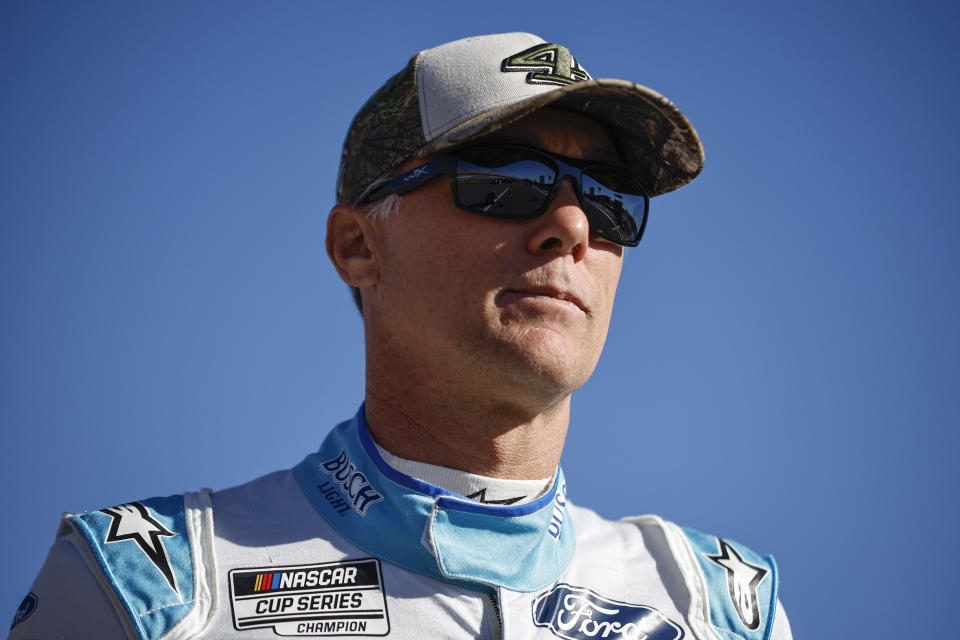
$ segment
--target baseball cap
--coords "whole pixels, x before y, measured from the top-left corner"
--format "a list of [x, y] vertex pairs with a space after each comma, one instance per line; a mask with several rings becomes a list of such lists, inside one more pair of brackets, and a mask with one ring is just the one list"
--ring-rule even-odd
[[525, 32], [469, 37], [418, 52], [363, 105], [352, 122], [345, 139], [337, 183], [337, 202], [356, 203], [371, 187], [384, 180], [407, 160], [427, 157], [490, 133], [547, 106], [584, 113], [606, 127], [618, 145], [628, 171], [642, 181], [651, 197], [674, 190], [693, 180], [704, 166], [703, 149], [696, 131], [677, 107], [658, 92], [626, 80], [593, 78], [566, 47]]

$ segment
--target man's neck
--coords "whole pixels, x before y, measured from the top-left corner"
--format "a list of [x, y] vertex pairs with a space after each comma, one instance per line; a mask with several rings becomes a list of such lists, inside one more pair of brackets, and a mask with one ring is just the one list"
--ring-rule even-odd
[[551, 476], [559, 463], [569, 419], [569, 396], [552, 406], [537, 412], [493, 404], [483, 407], [473, 400], [459, 403], [454, 399], [436, 393], [426, 402], [424, 394], [398, 396], [371, 383], [369, 377], [365, 408], [367, 423], [373, 439], [384, 448], [400, 457], [489, 477], [511, 479], [538, 479]]

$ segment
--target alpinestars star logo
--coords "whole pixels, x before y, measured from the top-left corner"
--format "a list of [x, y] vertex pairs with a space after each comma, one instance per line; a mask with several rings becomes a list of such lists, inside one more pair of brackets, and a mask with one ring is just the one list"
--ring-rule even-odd
[[488, 488], [483, 488], [478, 491], [466, 496], [468, 498], [484, 504], [511, 505], [525, 498], [525, 496], [519, 496], [510, 498], [498, 499], [487, 499], [486, 494]]
[[133, 502], [114, 507], [100, 510], [112, 518], [109, 530], [104, 542], [108, 544], [129, 540], [133, 540], [161, 573], [174, 591], [179, 595], [179, 591], [175, 575], [172, 569], [167, 551], [162, 542], [161, 537], [172, 537], [178, 535], [170, 531], [152, 516], [145, 506], [138, 502]]
[[757, 630], [760, 625], [760, 620], [758, 588], [769, 572], [766, 568], [745, 561], [731, 544], [722, 539], [718, 539], [719, 551], [717, 555], [705, 555], [710, 560], [726, 570], [728, 591], [733, 604], [741, 620], [749, 630]]

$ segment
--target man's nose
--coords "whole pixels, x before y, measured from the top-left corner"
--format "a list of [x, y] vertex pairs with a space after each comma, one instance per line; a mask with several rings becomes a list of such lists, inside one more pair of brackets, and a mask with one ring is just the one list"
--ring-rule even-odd
[[528, 249], [535, 254], [547, 252], [559, 255], [571, 254], [576, 262], [583, 258], [589, 245], [589, 222], [578, 200], [572, 178], [568, 177], [564, 178], [555, 196], [546, 212], [532, 221], [533, 225], [528, 240]]

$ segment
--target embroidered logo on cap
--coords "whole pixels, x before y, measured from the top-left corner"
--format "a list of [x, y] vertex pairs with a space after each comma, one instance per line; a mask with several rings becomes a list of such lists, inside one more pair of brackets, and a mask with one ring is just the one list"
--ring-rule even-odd
[[569, 50], [561, 45], [549, 43], [545, 43], [536, 45], [503, 60], [501, 66], [501, 72], [528, 72], [526, 76], [526, 82], [530, 84], [550, 84], [562, 86], [590, 79], [589, 73], [582, 69]]

